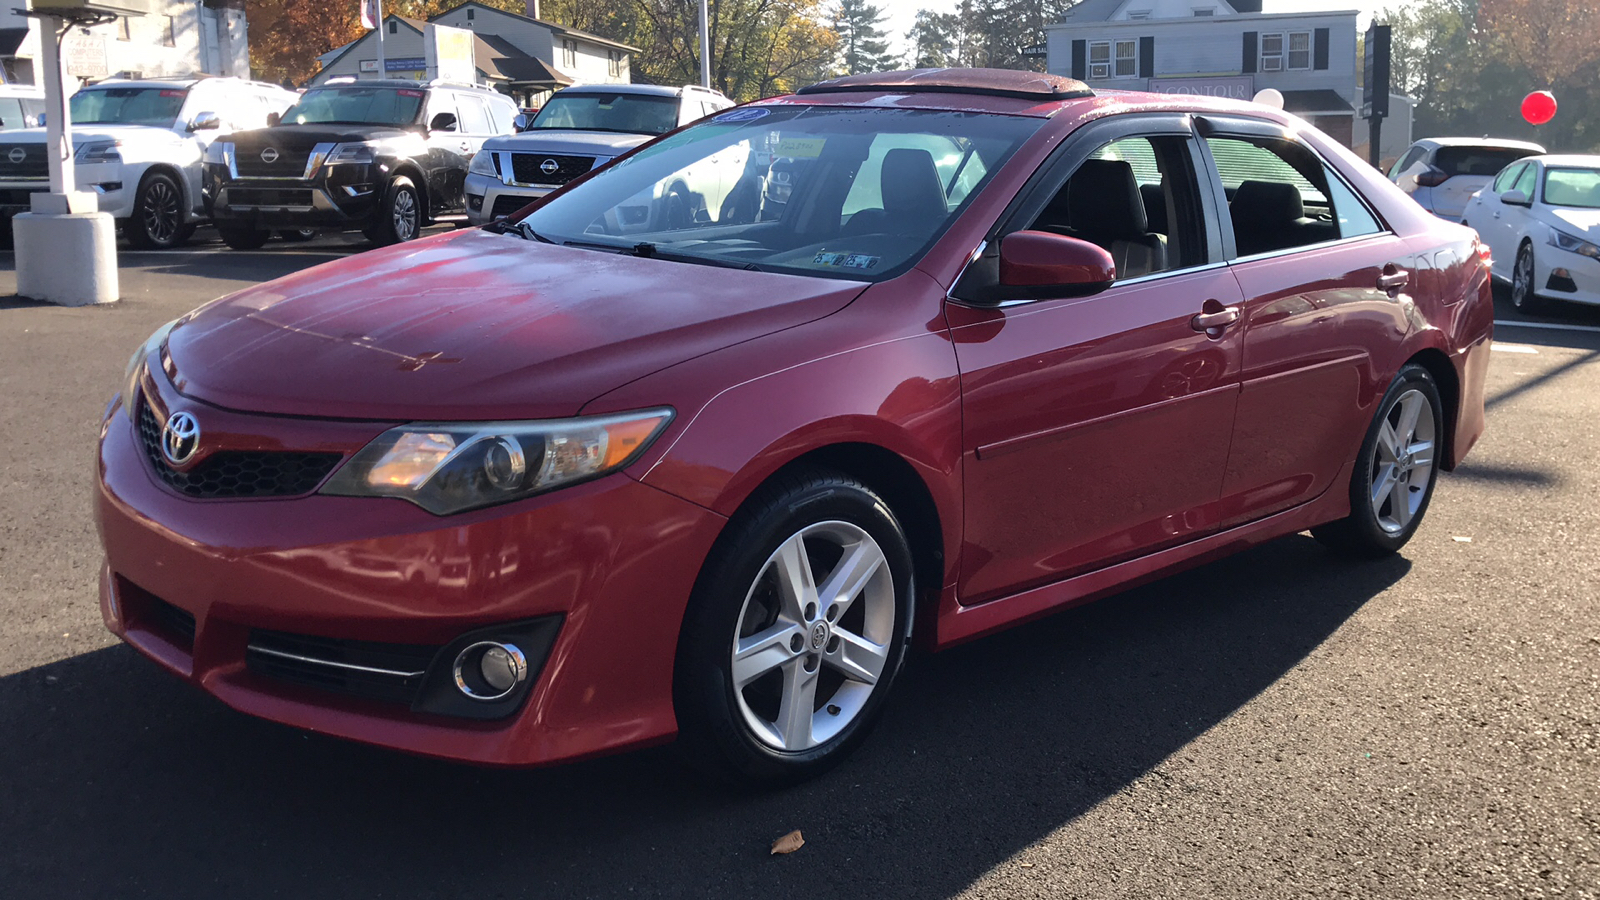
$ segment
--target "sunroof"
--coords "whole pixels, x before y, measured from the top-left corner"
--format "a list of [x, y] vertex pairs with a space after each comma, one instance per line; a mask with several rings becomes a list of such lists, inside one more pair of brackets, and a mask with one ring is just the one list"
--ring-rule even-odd
[[1040, 100], [1085, 98], [1094, 96], [1093, 91], [1081, 81], [1050, 74], [1010, 70], [974, 68], [943, 68], [939, 69], [917, 69], [850, 75], [821, 82], [799, 89], [797, 95], [839, 92], [932, 92], [977, 94]]

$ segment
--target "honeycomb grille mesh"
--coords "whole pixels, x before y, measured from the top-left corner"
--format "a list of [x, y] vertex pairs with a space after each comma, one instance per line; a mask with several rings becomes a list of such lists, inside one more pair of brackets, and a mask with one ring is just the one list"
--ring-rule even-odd
[[253, 498], [291, 496], [309, 493], [325, 479], [342, 458], [338, 453], [232, 451], [215, 452], [188, 471], [176, 471], [168, 465], [161, 451], [161, 427], [148, 403], [140, 402], [138, 429], [141, 444], [154, 471], [170, 487], [182, 494], [197, 499]]

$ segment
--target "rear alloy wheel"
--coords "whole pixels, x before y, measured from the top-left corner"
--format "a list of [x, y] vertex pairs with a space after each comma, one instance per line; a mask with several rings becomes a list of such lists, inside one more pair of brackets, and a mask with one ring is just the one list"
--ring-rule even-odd
[[218, 225], [217, 229], [222, 240], [229, 247], [236, 250], [256, 250], [264, 246], [271, 237], [272, 232], [268, 230], [235, 225]]
[[1511, 298], [1513, 306], [1525, 314], [1534, 315], [1542, 313], [1547, 305], [1546, 301], [1537, 295], [1535, 288], [1535, 269], [1533, 251], [1530, 244], [1524, 243], [1519, 249], [1514, 265], [1511, 289]]
[[681, 747], [692, 764], [743, 783], [780, 783], [814, 776], [835, 764], [865, 738], [904, 659], [912, 612], [911, 553], [902, 530], [885, 503], [867, 487], [841, 474], [821, 471], [776, 485], [731, 523], [701, 578], [681, 635], [675, 689]]
[[1404, 367], [1386, 394], [1360, 451], [1350, 490], [1351, 512], [1347, 518], [1312, 529], [1314, 537], [1330, 547], [1364, 556], [1383, 556], [1399, 551], [1415, 533], [1432, 498], [1445, 424], [1442, 407], [1435, 381], [1426, 369], [1415, 364]]
[[410, 179], [402, 176], [391, 181], [386, 191], [378, 219], [364, 231], [369, 240], [381, 246], [406, 242], [414, 239], [419, 235], [423, 222], [421, 195]]
[[127, 238], [133, 246], [142, 249], [168, 249], [182, 245], [192, 233], [193, 228], [185, 224], [182, 194], [177, 182], [169, 176], [160, 172], [150, 174], [142, 181], [136, 194], [133, 213], [124, 229]]

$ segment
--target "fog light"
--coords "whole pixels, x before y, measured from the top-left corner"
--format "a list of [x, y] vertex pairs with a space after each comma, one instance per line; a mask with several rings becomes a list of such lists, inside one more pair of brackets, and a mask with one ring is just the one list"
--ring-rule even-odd
[[484, 201], [484, 197], [479, 195], [467, 194], [467, 201], [469, 208], [473, 211], [481, 211]]
[[483, 641], [467, 646], [456, 656], [453, 669], [455, 684], [462, 693], [475, 700], [490, 701], [503, 699], [514, 691], [526, 680], [528, 668], [525, 656], [516, 645], [489, 641]]

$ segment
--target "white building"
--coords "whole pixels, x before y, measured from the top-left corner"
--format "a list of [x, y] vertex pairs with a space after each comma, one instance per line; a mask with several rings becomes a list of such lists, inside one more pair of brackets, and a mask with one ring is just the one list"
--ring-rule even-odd
[[333, 78], [423, 77], [425, 73], [423, 40], [426, 23], [470, 30], [476, 34], [475, 61], [479, 84], [490, 85], [528, 101], [530, 97], [563, 85], [631, 82], [630, 58], [637, 48], [536, 18], [537, 2], [530, 2], [527, 15], [518, 15], [470, 0], [424, 22], [390, 15], [384, 24], [386, 72], [378, 72], [376, 35], [371, 33], [323, 57], [323, 69], [311, 79], [313, 84]]
[[1357, 11], [1263, 14], [1261, 0], [1083, 0], [1064, 14], [1061, 22], [1047, 27], [1047, 66], [1050, 73], [1079, 78], [1094, 88], [1219, 95], [1248, 100], [1261, 90], [1273, 87], [1284, 94], [1286, 109], [1303, 117], [1345, 145], [1352, 144], [1355, 108], [1358, 104]]
[[[244, 0], [150, 0], [151, 13], [94, 27], [89, 34], [69, 33], [65, 47], [70, 73], [88, 79], [116, 76], [134, 78], [201, 75], [250, 77], [248, 29]], [[6, 82], [35, 83], [35, 66], [41, 52], [38, 20], [17, 13], [23, 2], [0, 2], [0, 63]]]

